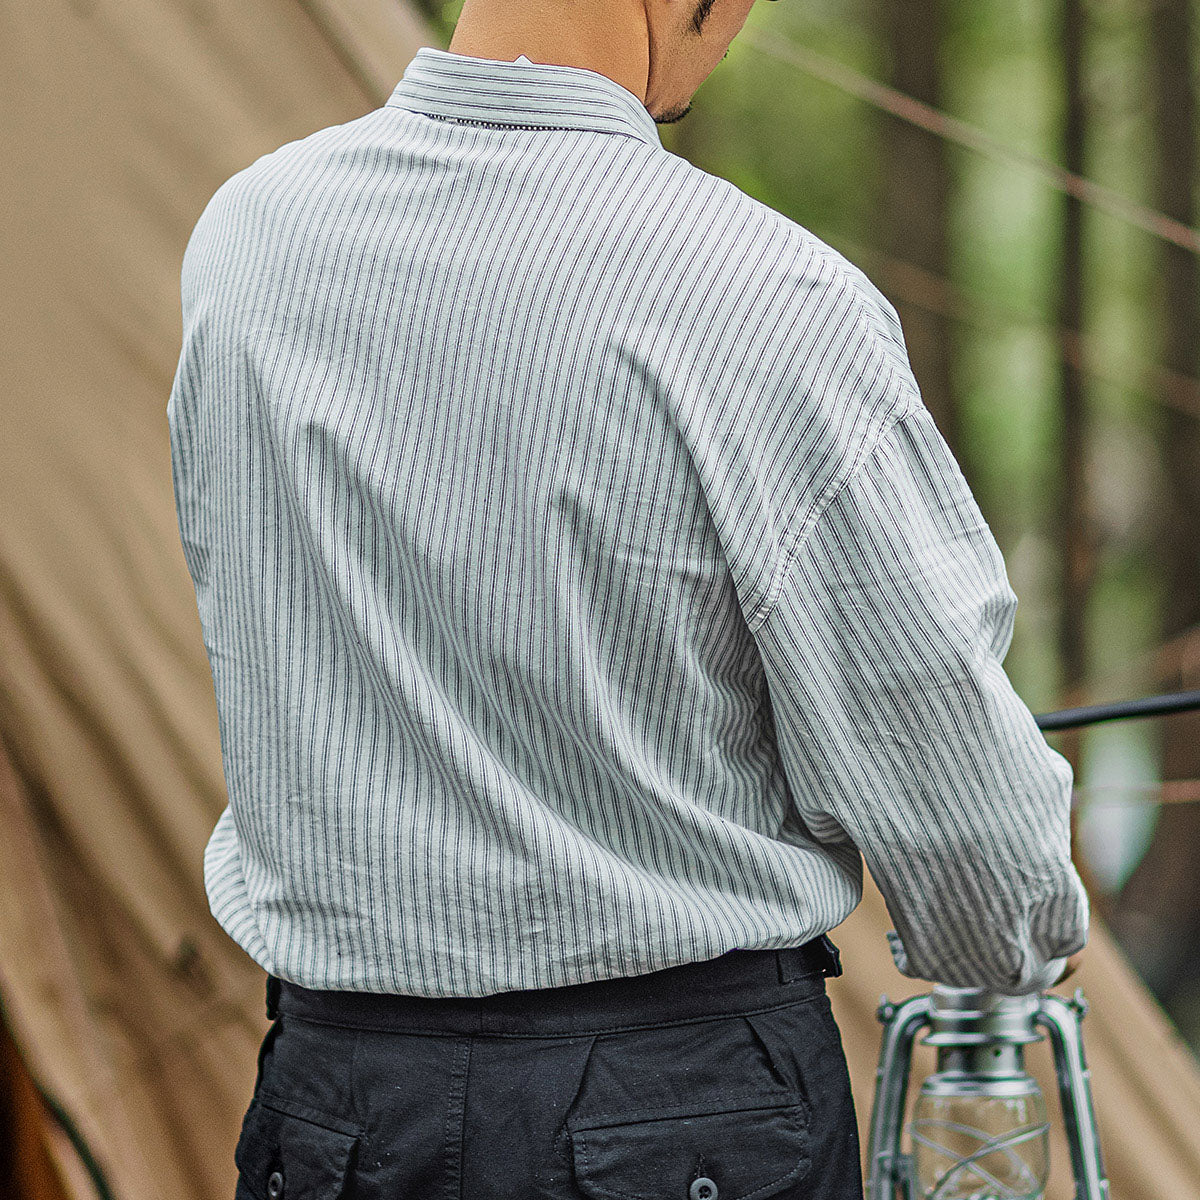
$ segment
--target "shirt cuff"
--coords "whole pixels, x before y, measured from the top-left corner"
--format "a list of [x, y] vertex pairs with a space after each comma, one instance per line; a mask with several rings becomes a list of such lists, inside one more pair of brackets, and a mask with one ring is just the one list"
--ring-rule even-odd
[[[1012, 995], [1023, 995], [1045, 991], [1054, 986], [1065, 968], [1067, 956], [1048, 959], [1019, 991], [1000, 991], [989, 989], [997, 994]], [[895, 930], [888, 930], [886, 934], [895, 965], [900, 973], [912, 978], [919, 978], [911, 970], [901, 939]]]
[[1034, 973], [1030, 980], [1019, 992], [1003, 993], [1004, 994], [1026, 994], [1044, 991], [1054, 986], [1065, 967], [1067, 960], [1065, 956], [1047, 960], [1041, 969]]

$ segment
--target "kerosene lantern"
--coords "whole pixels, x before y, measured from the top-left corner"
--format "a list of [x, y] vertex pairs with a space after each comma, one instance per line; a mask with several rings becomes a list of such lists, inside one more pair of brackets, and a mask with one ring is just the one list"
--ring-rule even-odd
[[[1023, 1053], [1026, 1044], [1042, 1040], [1041, 1026], [1050, 1036], [1078, 1200], [1108, 1200], [1108, 1184], [1104, 1173], [1079, 1022], [1088, 1010], [1080, 988], [1070, 1001], [1048, 993], [1013, 996], [935, 984], [931, 993], [893, 1004], [884, 996], [876, 1013], [884, 1029], [868, 1143], [869, 1200], [1043, 1200], [1049, 1172], [1049, 1125], [1046, 1102], [1037, 1081], [1024, 1070]], [[937, 1049], [936, 1071], [923, 1082], [908, 1128], [912, 1151], [904, 1153], [900, 1141], [914, 1038], [923, 1027], [929, 1030], [922, 1042]]]

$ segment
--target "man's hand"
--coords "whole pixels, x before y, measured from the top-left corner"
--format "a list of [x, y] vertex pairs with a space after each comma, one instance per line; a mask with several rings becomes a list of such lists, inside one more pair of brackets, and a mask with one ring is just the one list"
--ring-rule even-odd
[[1067, 959], [1062, 973], [1052, 986], [1056, 986], [1061, 983], [1078, 968], [1083, 952], [1082, 950], [1070, 955]]

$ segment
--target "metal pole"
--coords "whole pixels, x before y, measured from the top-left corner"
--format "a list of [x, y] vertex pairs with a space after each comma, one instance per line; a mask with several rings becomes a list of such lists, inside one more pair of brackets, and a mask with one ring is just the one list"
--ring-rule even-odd
[[1037, 715], [1035, 719], [1039, 728], [1043, 730], [1060, 730], [1110, 720], [1151, 716], [1200, 709], [1200, 691], [1187, 691], [1178, 693], [1157, 695], [1135, 700], [1061, 710]]

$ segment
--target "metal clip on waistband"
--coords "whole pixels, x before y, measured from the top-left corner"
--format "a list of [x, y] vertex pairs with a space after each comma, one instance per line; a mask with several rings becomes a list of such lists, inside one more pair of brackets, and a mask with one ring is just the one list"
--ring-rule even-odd
[[818, 950], [823, 961], [822, 974], [826, 976], [835, 977], [843, 974], [840, 958], [840, 951], [827, 934], [822, 934], [817, 941], [817, 946], [813, 947]]
[[822, 934], [797, 947], [773, 951], [777, 960], [779, 982], [785, 984], [811, 977], [815, 974], [820, 977], [840, 976], [842, 972], [839, 949], [826, 934]]

